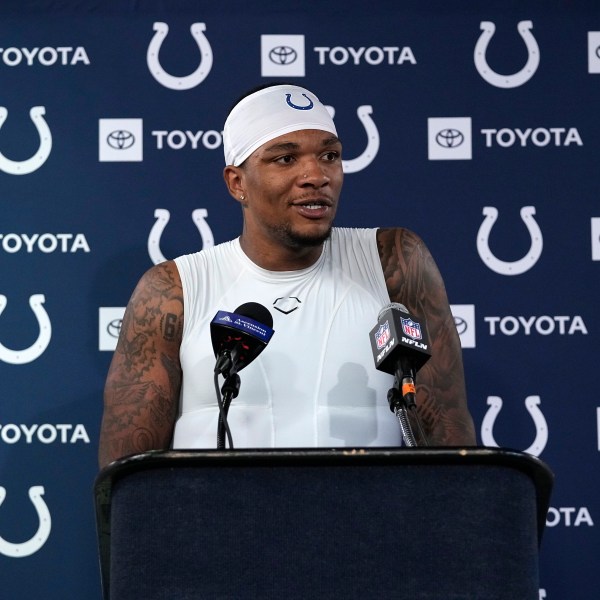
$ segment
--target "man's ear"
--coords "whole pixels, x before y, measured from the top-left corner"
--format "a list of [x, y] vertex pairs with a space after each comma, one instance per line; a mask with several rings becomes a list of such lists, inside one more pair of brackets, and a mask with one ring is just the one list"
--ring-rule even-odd
[[243, 170], [239, 167], [229, 165], [224, 168], [223, 175], [226, 185], [231, 196], [243, 205], [245, 204], [245, 196], [243, 180]]

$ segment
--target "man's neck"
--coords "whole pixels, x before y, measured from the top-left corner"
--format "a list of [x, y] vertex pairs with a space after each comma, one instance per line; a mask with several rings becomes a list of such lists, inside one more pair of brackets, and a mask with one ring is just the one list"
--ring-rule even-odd
[[322, 253], [323, 249], [324, 243], [317, 246], [299, 247], [289, 248], [279, 245], [275, 248], [259, 247], [249, 242], [246, 236], [242, 234], [239, 239], [241, 248], [251, 261], [263, 269], [273, 271], [290, 271], [301, 270], [309, 267], [316, 263]]

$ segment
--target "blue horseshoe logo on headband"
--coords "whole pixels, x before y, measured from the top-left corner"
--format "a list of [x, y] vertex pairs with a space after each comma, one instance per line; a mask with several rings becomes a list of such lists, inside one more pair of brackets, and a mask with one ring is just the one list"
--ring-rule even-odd
[[291, 93], [287, 93], [286, 96], [286, 101], [289, 106], [295, 109], [302, 110], [309, 110], [313, 108], [314, 104], [310, 98], [304, 93], [302, 93], [302, 97], [303, 96], [308, 100], [310, 104], [305, 106], [300, 106], [295, 104], [291, 102]]

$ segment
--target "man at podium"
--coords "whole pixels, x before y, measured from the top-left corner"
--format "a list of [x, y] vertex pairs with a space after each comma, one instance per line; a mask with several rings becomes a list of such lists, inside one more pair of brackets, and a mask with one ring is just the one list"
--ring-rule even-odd
[[[106, 380], [99, 458], [101, 467], [123, 456], [155, 449], [182, 448], [215, 448], [220, 419], [226, 423], [229, 443], [237, 448], [401, 446], [402, 432], [388, 402], [388, 392], [400, 383], [377, 362], [395, 340], [379, 317], [386, 311], [405, 310], [411, 318], [401, 318], [406, 338], [418, 352], [421, 336], [427, 336], [430, 355], [418, 373], [416, 386], [417, 442], [426, 438], [431, 445], [475, 445], [474, 425], [467, 406], [460, 344], [441, 275], [423, 240], [406, 228], [369, 229], [332, 227], [343, 183], [342, 146], [330, 113], [313, 92], [295, 85], [279, 84], [256, 89], [236, 103], [224, 123], [225, 181], [229, 194], [242, 206], [243, 228], [239, 238], [152, 267], [142, 276], [127, 306], [119, 339]], [[239, 377], [229, 411], [224, 415], [218, 387], [235, 376]], [[270, 331], [270, 337], [256, 341], [260, 331]], [[373, 346], [367, 338], [377, 324]], [[376, 198], [364, 198], [365, 211]], [[234, 326], [244, 322], [248, 332]]]

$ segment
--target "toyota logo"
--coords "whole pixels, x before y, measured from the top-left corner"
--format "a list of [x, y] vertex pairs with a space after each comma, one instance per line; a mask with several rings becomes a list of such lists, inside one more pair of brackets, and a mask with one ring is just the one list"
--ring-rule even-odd
[[294, 62], [297, 58], [297, 52], [292, 47], [286, 46], [278, 46], [271, 49], [269, 53], [269, 59], [274, 63], [280, 65], [288, 65]]
[[114, 338], [118, 338], [119, 336], [122, 325], [122, 319], [114, 319], [107, 325], [106, 330], [109, 336]]
[[130, 148], [134, 145], [135, 141], [135, 136], [131, 132], [123, 130], [117, 130], [112, 132], [107, 136], [106, 140], [108, 145], [113, 149], [122, 150]]
[[448, 128], [438, 132], [435, 139], [438, 144], [443, 147], [448, 148], [454, 148], [459, 146], [463, 143], [464, 139], [464, 135], [457, 129]]
[[467, 331], [468, 326], [466, 320], [461, 317], [455, 316], [454, 317], [454, 322], [459, 335], [461, 335]]

